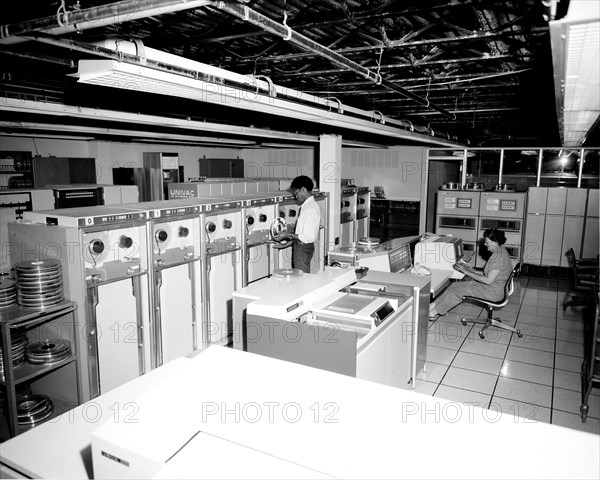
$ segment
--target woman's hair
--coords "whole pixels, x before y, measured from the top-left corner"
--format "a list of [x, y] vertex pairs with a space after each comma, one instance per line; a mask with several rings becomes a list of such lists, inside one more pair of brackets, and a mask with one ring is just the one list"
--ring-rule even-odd
[[496, 242], [500, 245], [502, 245], [506, 242], [506, 238], [505, 233], [501, 230], [494, 228], [489, 228], [491, 229], [486, 229], [483, 234], [484, 238], [488, 238], [492, 241]]

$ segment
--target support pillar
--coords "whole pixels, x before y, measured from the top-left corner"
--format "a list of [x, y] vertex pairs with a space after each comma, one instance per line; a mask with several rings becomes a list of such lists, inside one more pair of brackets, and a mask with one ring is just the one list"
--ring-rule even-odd
[[329, 223], [328, 227], [329, 239], [329, 249], [330, 251], [339, 245], [340, 233], [341, 170], [342, 152], [342, 137], [338, 135], [321, 135], [320, 138], [318, 167], [319, 177], [319, 190], [329, 193]]

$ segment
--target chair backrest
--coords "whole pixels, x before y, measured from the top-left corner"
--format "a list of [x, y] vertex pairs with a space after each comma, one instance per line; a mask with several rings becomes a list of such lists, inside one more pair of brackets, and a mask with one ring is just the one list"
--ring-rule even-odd
[[505, 284], [504, 289], [504, 298], [501, 303], [507, 302], [509, 297], [514, 291], [514, 276], [519, 272], [520, 268], [520, 263], [517, 263], [513, 268]]
[[573, 249], [569, 248], [565, 254], [567, 258], [571, 274], [572, 287], [575, 291], [581, 288], [586, 289], [590, 289], [595, 281], [597, 280], [598, 270], [597, 265], [594, 265], [593, 260], [588, 262], [583, 266], [581, 266], [576, 257]]

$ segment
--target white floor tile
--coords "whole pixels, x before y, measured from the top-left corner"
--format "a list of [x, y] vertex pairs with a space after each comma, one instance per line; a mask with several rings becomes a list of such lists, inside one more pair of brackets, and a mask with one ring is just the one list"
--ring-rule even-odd
[[524, 338], [529, 337], [537, 337], [546, 338], [554, 340], [556, 337], [556, 329], [551, 326], [540, 325], [536, 323], [533, 324], [531, 323], [522, 324], [521, 322], [518, 322], [517, 326], [520, 330]]
[[[492, 343], [499, 343], [503, 344], [508, 345], [514, 333], [503, 329], [492, 326], [484, 331], [484, 336], [486, 341]], [[468, 337], [468, 341], [472, 341], [475, 339], [480, 339], [478, 332], [482, 328], [482, 324], [474, 324], [473, 329], [469, 333]]]
[[558, 340], [556, 342], [556, 353], [558, 353], [566, 355], [579, 356], [582, 358], [584, 353], [583, 343], [569, 342]]
[[542, 407], [537, 405], [504, 398], [494, 395], [490, 404], [490, 410], [494, 409], [506, 414], [515, 416], [519, 418], [521, 422], [525, 423], [538, 422], [550, 423], [551, 413], [550, 408]]
[[440, 385], [433, 396], [454, 401], [477, 406], [481, 408], [487, 408], [490, 401], [491, 395], [457, 388], [444, 385]]
[[[437, 382], [434, 383], [422, 380], [417, 380], [415, 387], [414, 391], [421, 393], [426, 395], [433, 396], [435, 391], [439, 387]], [[410, 391], [410, 388], [406, 389]]]
[[449, 350], [458, 351], [458, 350], [464, 342], [466, 338], [444, 334], [434, 331], [428, 331], [427, 336], [427, 343], [428, 349], [431, 345], [433, 347], [449, 349]]
[[588, 417], [585, 423], [583, 423], [581, 417], [578, 415], [555, 410], [552, 411], [552, 424], [564, 427], [578, 430], [600, 435], [600, 420]]
[[[559, 410], [579, 415], [582, 403], [582, 397], [580, 392], [558, 388], [554, 388], [553, 401], [553, 410]], [[600, 419], [600, 397], [590, 395], [588, 398], [588, 417]]]
[[477, 337], [473, 339], [467, 338], [459, 351], [481, 355], [485, 355], [500, 358], [504, 358], [508, 345], [499, 343], [491, 342], [486, 339], [482, 340]]
[[535, 306], [535, 307], [540, 306], [547, 306], [549, 301], [547, 298], [539, 298], [536, 296], [528, 296], [527, 293], [523, 296], [522, 303], [522, 305]]
[[517, 320], [518, 324], [523, 324], [527, 323], [527, 324], [543, 326], [548, 327], [556, 327], [556, 319], [551, 317], [547, 317], [529, 314], [519, 313]]
[[426, 366], [426, 372], [421, 371], [417, 376], [417, 379], [437, 384], [439, 384], [448, 369], [448, 365], [441, 364], [427, 361]]
[[553, 370], [552, 368], [509, 360], [505, 360], [502, 366], [500, 374], [503, 377], [512, 378], [525, 381], [544, 384], [545, 385], [552, 386], [553, 378]]
[[545, 385], [538, 384], [505, 377], [499, 377], [497, 385], [494, 394], [504, 398], [510, 399], [533, 404], [545, 407], [551, 407], [552, 391], [552, 387]]
[[465, 338], [468, 334], [471, 329], [471, 325], [464, 326], [458, 321], [450, 321], [439, 319], [430, 325], [428, 329], [428, 333], [435, 332], [440, 335], [444, 336], [450, 339]]
[[538, 298], [540, 298], [550, 300], [556, 300], [557, 296], [557, 294], [555, 291], [541, 290], [539, 291], [538, 292]]
[[576, 372], [579, 374], [581, 370], [582, 358], [573, 356], [560, 354], [555, 354], [555, 368], [561, 370], [566, 370], [572, 372]]
[[573, 342], [578, 343], [583, 343], [583, 330], [573, 330], [558, 328], [556, 331], [556, 338], [557, 340]]
[[440, 363], [449, 366], [456, 354], [456, 351], [443, 348], [436, 347], [432, 345], [428, 345], [427, 348], [426, 361], [429, 362]]
[[514, 346], [519, 347], [537, 350], [541, 350], [553, 353], [555, 348], [555, 340], [541, 337], [524, 336], [520, 338], [516, 335], [514, 335], [511, 340], [511, 345], [516, 345]]
[[584, 330], [584, 325], [582, 322], [576, 321], [561, 320], [559, 319], [557, 323], [557, 329], [568, 330], [574, 332], [583, 332]]
[[502, 365], [502, 359], [494, 357], [482, 355], [473, 354], [462, 351], [459, 351], [457, 355], [452, 362], [451, 366], [485, 373], [494, 375], [498, 375], [499, 372]]
[[562, 320], [568, 321], [572, 321], [581, 322], [582, 320], [582, 311], [583, 313], [582, 307], [577, 307], [576, 309], [570, 308], [566, 310], [561, 309], [557, 310], [557, 318], [559, 322]]
[[542, 325], [534, 321], [526, 321], [518, 320], [516, 327], [519, 328], [524, 338], [525, 337], [536, 337], [551, 338], [555, 338], [555, 327], [548, 325]]
[[[545, 306], [540, 306], [522, 305], [519, 314], [531, 314], [539, 316], [547, 317], [556, 318], [556, 308]], [[550, 305], [548, 303], [544, 305]]]
[[554, 370], [554, 387], [576, 391], [581, 393], [581, 378], [580, 373], [576, 372], [571, 372], [563, 370]]
[[442, 381], [442, 385], [474, 391], [486, 394], [491, 394], [493, 391], [497, 380], [497, 376], [471, 370], [467, 370], [451, 366], [446, 373]]
[[554, 355], [550, 352], [519, 347], [511, 345], [507, 352], [506, 358], [511, 360], [548, 367], [553, 367], [554, 361]]

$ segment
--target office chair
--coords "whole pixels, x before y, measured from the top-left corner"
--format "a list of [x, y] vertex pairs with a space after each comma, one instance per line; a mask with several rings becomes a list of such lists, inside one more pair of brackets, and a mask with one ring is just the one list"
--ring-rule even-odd
[[588, 304], [590, 301], [589, 295], [594, 291], [594, 285], [598, 280], [598, 272], [599, 266], [598, 259], [581, 259], [577, 260], [574, 253], [574, 250], [570, 247], [565, 254], [567, 258], [571, 275], [572, 289], [583, 293], [583, 295], [575, 295], [569, 300], [563, 302], [563, 310], [570, 306], [582, 306]]
[[484, 332], [488, 327], [493, 326], [506, 330], [514, 332], [521, 338], [522, 336], [520, 330], [502, 323], [498, 317], [493, 318], [493, 314], [494, 308], [500, 308], [506, 305], [510, 296], [514, 290], [514, 283], [513, 278], [519, 270], [521, 264], [517, 263], [511, 273], [504, 286], [504, 296], [502, 300], [496, 302], [472, 296], [463, 296], [463, 301], [469, 301], [486, 308], [487, 312], [487, 320], [462, 318], [461, 323], [467, 326], [467, 322], [475, 324], [482, 324], [484, 325], [479, 332], [479, 338], [484, 339]]

